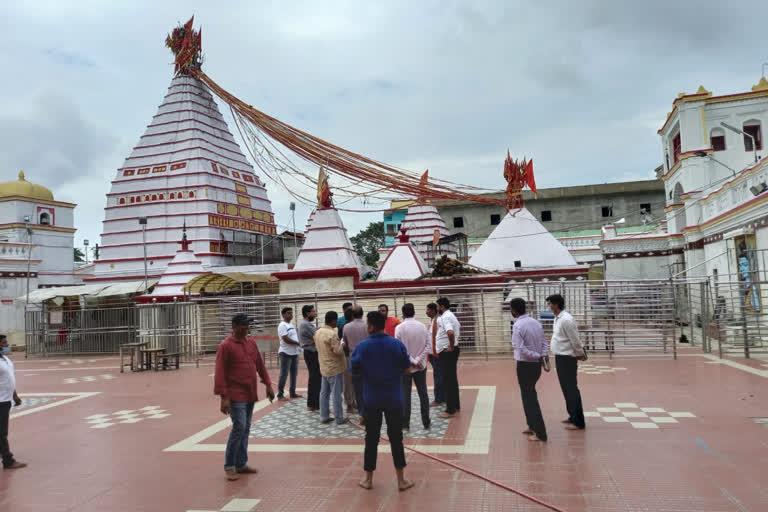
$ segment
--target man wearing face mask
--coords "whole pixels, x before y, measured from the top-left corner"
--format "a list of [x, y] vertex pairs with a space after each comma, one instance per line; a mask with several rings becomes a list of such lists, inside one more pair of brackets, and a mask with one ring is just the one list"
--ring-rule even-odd
[[2, 458], [2, 464], [4, 469], [21, 469], [27, 465], [16, 460], [10, 450], [8, 439], [9, 418], [12, 400], [17, 407], [21, 405], [22, 401], [16, 393], [15, 382], [15, 372], [13, 363], [8, 356], [10, 350], [7, 339], [5, 335], [0, 335], [0, 455]]

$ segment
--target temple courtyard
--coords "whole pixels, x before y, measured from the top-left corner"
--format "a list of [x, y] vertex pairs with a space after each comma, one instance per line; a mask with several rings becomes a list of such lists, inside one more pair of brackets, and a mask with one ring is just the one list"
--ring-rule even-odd
[[[306, 410], [303, 401], [257, 403], [250, 443], [250, 463], [260, 471], [230, 483], [223, 475], [223, 453], [230, 422], [218, 411], [218, 399], [213, 396], [213, 360], [205, 360], [177, 371], [120, 373], [117, 358], [26, 359], [16, 352], [17, 384], [24, 405], [11, 411], [10, 442], [16, 458], [29, 464], [26, 469], [0, 471], [0, 510], [12, 512], [180, 511], [390, 511], [415, 510], [466, 511], [537, 511], [549, 508], [426, 455], [407, 451], [407, 475], [416, 487], [398, 493], [388, 446], [382, 442], [373, 491], [357, 487], [362, 474], [363, 433], [353, 425], [321, 425], [318, 416]], [[579, 377], [587, 419], [586, 431], [566, 431], [559, 421], [567, 415], [555, 372], [543, 375], [538, 387], [549, 436], [548, 443], [533, 443], [520, 433], [526, 427], [512, 359], [485, 360], [462, 356], [459, 369], [462, 411], [452, 420], [435, 420], [430, 431], [423, 431], [415, 408], [407, 445], [553, 505], [557, 511], [768, 511], [768, 362], [755, 359], [721, 359], [688, 347], [675, 360], [668, 354], [592, 358], [581, 367]], [[298, 386], [306, 387], [306, 371], [302, 368]]]

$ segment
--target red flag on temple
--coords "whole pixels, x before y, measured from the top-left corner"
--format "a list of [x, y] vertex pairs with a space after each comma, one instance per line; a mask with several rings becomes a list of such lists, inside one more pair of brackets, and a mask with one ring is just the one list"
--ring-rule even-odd
[[537, 194], [537, 190], [535, 182], [533, 167], [533, 163], [532, 159], [527, 162], [525, 166], [525, 179], [526, 183], [530, 189], [534, 194]]

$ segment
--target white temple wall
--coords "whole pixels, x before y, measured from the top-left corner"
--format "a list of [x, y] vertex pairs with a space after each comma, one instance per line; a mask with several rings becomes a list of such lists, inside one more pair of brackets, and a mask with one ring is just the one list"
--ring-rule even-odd
[[683, 262], [682, 254], [675, 254], [675, 255], [616, 258], [606, 258], [605, 263], [605, 279], [609, 281], [617, 280], [656, 279], [669, 279], [670, 275], [669, 270], [669, 266], [677, 262]]

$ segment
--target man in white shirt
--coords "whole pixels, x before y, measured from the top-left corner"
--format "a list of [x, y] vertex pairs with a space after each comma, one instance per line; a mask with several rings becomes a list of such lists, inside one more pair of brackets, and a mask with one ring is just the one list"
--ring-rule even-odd
[[586, 360], [586, 353], [579, 337], [578, 328], [574, 319], [568, 312], [564, 311], [565, 306], [564, 299], [559, 293], [547, 298], [547, 303], [555, 315], [550, 350], [555, 356], [555, 360], [559, 382], [564, 396], [569, 417], [562, 422], [567, 430], [584, 430], [585, 422], [581, 397], [577, 382], [578, 360]]
[[283, 319], [278, 326], [278, 336], [280, 340], [279, 349], [279, 353], [280, 371], [278, 383], [278, 401], [285, 401], [289, 400], [284, 394], [284, 385], [290, 372], [290, 398], [302, 398], [302, 396], [296, 393], [296, 385], [298, 369], [298, 356], [300, 348], [297, 331], [291, 323], [293, 316], [292, 308], [282, 308], [281, 314]]
[[460, 332], [460, 324], [450, 309], [450, 301], [445, 296], [436, 300], [438, 308], [437, 331], [435, 343], [441, 370], [446, 401], [446, 409], [439, 417], [444, 418], [453, 418], [460, 409], [459, 387], [457, 375], [457, 365], [459, 354], [459, 348], [458, 341]]
[[411, 406], [411, 397], [412, 381], [415, 385], [419, 398], [422, 423], [425, 430], [430, 428], [431, 422], [429, 412], [430, 408], [426, 382], [426, 358], [431, 346], [430, 337], [426, 327], [422, 322], [415, 320], [415, 309], [413, 303], [407, 303], [402, 306], [403, 321], [395, 329], [395, 337], [405, 345], [410, 358], [411, 366], [402, 377], [403, 415], [403, 430], [410, 430]]
[[23, 402], [16, 393], [15, 380], [15, 372], [13, 362], [6, 356], [11, 352], [5, 335], [0, 335], [0, 455], [2, 458], [2, 464], [4, 469], [21, 469], [27, 465], [16, 460], [10, 450], [8, 439], [9, 420], [12, 401], [18, 408]]

